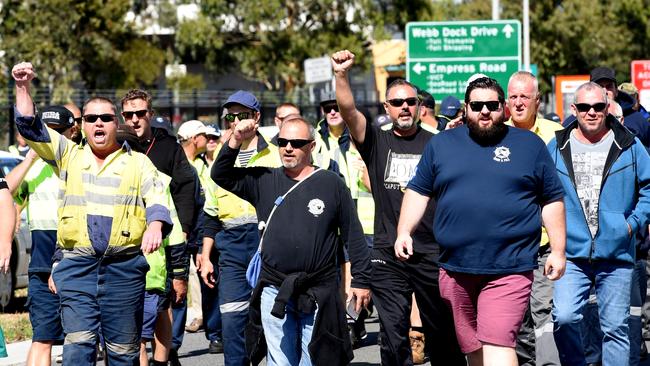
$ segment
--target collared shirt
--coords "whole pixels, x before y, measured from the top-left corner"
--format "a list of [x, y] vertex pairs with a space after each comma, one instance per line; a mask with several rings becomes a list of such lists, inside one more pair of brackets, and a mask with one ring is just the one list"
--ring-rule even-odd
[[[555, 137], [555, 132], [564, 128], [561, 124], [542, 118], [536, 118], [535, 122], [532, 129], [529, 130], [534, 133], [543, 140], [546, 145]], [[510, 126], [516, 127], [511, 118], [504, 123]]]

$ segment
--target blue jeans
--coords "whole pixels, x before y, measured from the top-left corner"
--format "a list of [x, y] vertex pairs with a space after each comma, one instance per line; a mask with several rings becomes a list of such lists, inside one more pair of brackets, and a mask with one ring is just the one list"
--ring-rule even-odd
[[611, 262], [589, 262], [582, 260], [574, 260], [568, 259], [564, 276], [555, 283], [552, 315], [554, 322], [554, 334], [562, 365], [582, 366], [586, 364], [582, 332], [583, 309], [588, 300], [591, 284], [594, 284], [598, 301], [599, 319], [604, 336], [602, 342], [602, 361], [604, 365], [627, 365], [630, 357], [630, 347], [628, 322], [630, 306], [630, 296], [633, 267], [631, 263]]
[[[645, 260], [637, 260], [634, 267], [631, 287], [629, 327], [630, 353], [630, 357], [629, 366], [638, 366], [640, 363], [640, 353], [642, 345], [641, 312], [641, 308], [645, 300], [645, 295], [647, 290], [645, 267]], [[601, 360], [601, 341], [603, 338], [603, 333], [600, 328], [600, 323], [598, 317], [598, 308], [596, 295], [592, 294], [583, 314], [584, 315], [583, 328], [583, 342], [585, 349], [586, 359], [588, 363], [599, 363]]]
[[143, 314], [143, 307], [146, 273], [150, 268], [143, 254], [125, 257], [93, 257], [83, 256], [64, 258], [53, 271], [53, 276], [61, 301], [61, 314], [65, 338], [63, 350], [63, 365], [96, 365], [96, 348], [99, 338], [100, 327], [105, 342], [107, 355], [112, 366], [135, 365], [139, 364], [139, 354]]
[[218, 294], [219, 307], [221, 314], [225, 364], [230, 366], [249, 365], [245, 344], [244, 330], [248, 320], [248, 308], [252, 290], [246, 279], [246, 270], [251, 259], [258, 247], [259, 243], [258, 229], [256, 224], [245, 224], [219, 232], [216, 237], [216, 247], [219, 253], [219, 267]]
[[312, 365], [308, 349], [312, 336], [315, 317], [317, 310], [310, 314], [299, 313], [295, 308], [292, 299], [286, 304], [286, 313], [284, 319], [279, 319], [271, 314], [275, 299], [278, 293], [278, 289], [272, 286], [268, 286], [263, 289], [260, 308], [261, 312], [262, 323], [267, 345], [267, 365], [271, 366], [275, 365], [308, 366]]

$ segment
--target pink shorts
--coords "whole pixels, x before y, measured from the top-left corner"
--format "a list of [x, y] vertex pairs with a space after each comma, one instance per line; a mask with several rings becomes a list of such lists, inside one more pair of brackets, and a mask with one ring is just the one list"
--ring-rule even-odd
[[452, 311], [457, 338], [462, 352], [466, 354], [473, 352], [481, 348], [483, 344], [490, 344], [508, 347], [515, 347], [518, 332], [522, 323], [525, 312], [528, 306], [533, 276], [533, 271], [506, 275], [478, 275], [445, 271], [440, 268], [439, 286], [441, 296], [450, 307]]

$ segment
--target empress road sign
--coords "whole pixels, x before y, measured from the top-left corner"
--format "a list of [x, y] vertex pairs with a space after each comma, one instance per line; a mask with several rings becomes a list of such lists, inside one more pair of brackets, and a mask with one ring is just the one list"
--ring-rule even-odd
[[505, 89], [510, 75], [521, 68], [521, 23], [516, 20], [500, 20], [496, 21], [421, 22], [411, 22], [406, 25], [407, 41], [407, 79], [419, 87], [431, 93], [437, 101], [449, 95], [454, 95], [460, 99], [464, 97], [467, 78], [476, 73], [482, 73], [496, 79]]

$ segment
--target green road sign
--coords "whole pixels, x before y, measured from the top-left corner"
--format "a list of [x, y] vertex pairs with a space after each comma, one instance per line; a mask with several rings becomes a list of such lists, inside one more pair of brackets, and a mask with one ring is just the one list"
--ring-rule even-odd
[[407, 80], [431, 93], [438, 102], [449, 94], [463, 100], [467, 78], [476, 73], [481, 73], [496, 79], [505, 89], [510, 75], [520, 69], [521, 59], [521, 23], [516, 20], [501, 20], [497, 21], [422, 22], [408, 23], [406, 27], [407, 41]]

